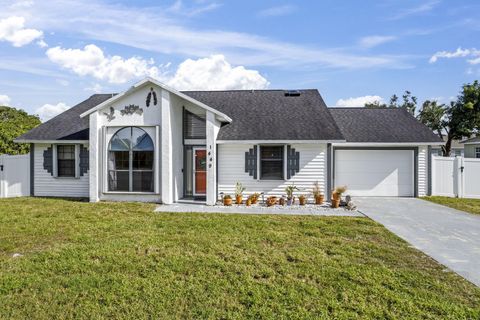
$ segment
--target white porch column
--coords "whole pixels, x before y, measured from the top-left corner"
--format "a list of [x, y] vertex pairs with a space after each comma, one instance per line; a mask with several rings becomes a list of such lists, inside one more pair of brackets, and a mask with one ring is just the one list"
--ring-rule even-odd
[[207, 192], [206, 199], [207, 205], [215, 205], [217, 198], [217, 172], [216, 168], [217, 164], [217, 152], [216, 145], [217, 137], [220, 127], [220, 122], [216, 120], [214, 112], [206, 111], [206, 134], [207, 168]]
[[171, 108], [170, 93], [167, 91], [162, 89], [161, 98], [161, 126], [160, 130], [161, 152], [161, 166], [160, 170], [161, 180], [161, 197], [164, 204], [173, 204], [173, 174], [172, 151], [172, 139], [171, 116]]
[[90, 202], [99, 202], [99, 182], [101, 178], [99, 173], [100, 157], [103, 150], [99, 142], [99, 130], [98, 126], [99, 122], [99, 112], [95, 112], [89, 115], [89, 177], [89, 196]]

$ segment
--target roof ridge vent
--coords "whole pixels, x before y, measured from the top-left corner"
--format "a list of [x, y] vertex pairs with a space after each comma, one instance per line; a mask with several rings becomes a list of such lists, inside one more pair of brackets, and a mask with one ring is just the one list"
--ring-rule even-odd
[[291, 97], [300, 96], [301, 94], [300, 90], [286, 90], [285, 89], [284, 94], [287, 97]]

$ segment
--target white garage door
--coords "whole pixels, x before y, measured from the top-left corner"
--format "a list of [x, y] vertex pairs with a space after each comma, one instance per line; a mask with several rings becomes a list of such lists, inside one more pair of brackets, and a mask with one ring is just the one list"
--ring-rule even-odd
[[335, 186], [339, 186], [346, 185], [348, 189], [347, 194], [354, 196], [397, 196], [410, 197], [414, 196], [414, 154], [413, 150], [335, 150], [335, 171], [334, 182]]

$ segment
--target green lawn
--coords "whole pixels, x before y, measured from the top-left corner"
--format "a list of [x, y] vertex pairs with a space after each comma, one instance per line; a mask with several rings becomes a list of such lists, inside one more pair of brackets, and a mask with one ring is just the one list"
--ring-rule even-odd
[[446, 206], [459, 210], [475, 214], [480, 214], [480, 199], [474, 199], [456, 198], [436, 196], [430, 196], [428, 197], [422, 197], [422, 199]]
[[[55, 318], [111, 319], [166, 318], [269, 318], [273, 319], [318, 318], [377, 318], [478, 319], [480, 315], [480, 290], [407, 244], [378, 224], [366, 218], [337, 217], [225, 215], [219, 214], [168, 214], [152, 213], [153, 205], [128, 203], [104, 203], [94, 204], [52, 199], [25, 198], [0, 200], [0, 318], [50, 319]], [[22, 253], [23, 257], [13, 258], [13, 253]]]

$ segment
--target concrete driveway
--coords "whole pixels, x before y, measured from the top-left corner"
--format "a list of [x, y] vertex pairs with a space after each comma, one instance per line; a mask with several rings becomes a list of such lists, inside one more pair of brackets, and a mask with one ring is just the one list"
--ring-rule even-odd
[[388, 229], [417, 248], [473, 283], [480, 287], [480, 216], [470, 214], [426, 201], [413, 198], [355, 198], [359, 211], [376, 221], [382, 224]]

